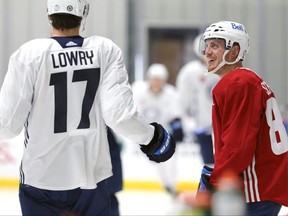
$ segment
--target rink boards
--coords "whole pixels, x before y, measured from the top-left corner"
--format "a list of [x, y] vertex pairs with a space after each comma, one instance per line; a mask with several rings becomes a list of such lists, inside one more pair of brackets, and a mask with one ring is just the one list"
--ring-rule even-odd
[[[177, 145], [176, 152], [170, 161], [162, 165], [149, 161], [148, 159], [139, 149], [138, 145], [130, 143], [123, 143], [121, 153], [124, 182], [124, 189], [163, 190], [163, 182], [162, 178], [166, 181], [175, 181], [178, 190], [196, 190], [202, 166], [202, 160], [199, 151], [199, 147], [197, 143], [182, 143]], [[18, 187], [19, 183], [19, 166], [21, 162], [23, 147], [23, 136], [22, 134], [17, 137], [9, 140], [0, 141], [0, 187]], [[163, 169], [168, 170], [163, 173]]]

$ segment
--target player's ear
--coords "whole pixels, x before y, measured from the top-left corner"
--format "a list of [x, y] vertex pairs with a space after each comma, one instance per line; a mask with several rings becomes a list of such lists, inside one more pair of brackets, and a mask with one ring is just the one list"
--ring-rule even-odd
[[232, 58], [235, 59], [237, 58], [240, 51], [240, 47], [239, 44], [234, 44], [236, 45], [233, 45], [230, 51], [231, 55]]

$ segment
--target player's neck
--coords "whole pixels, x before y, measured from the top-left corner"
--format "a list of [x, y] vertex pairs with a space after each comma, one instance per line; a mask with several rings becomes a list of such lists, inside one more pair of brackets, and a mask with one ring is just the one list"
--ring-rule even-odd
[[243, 66], [241, 61], [237, 62], [237, 63], [230, 65], [227, 64], [225, 65], [220, 69], [219, 70], [216, 74], [219, 75], [220, 79], [221, 78], [226, 74], [238, 68], [241, 68]]
[[69, 29], [65, 29], [61, 30], [55, 29], [53, 28], [52, 32], [52, 36], [55, 37], [62, 37], [77, 36], [80, 34], [79, 29], [79, 27], [76, 28]]

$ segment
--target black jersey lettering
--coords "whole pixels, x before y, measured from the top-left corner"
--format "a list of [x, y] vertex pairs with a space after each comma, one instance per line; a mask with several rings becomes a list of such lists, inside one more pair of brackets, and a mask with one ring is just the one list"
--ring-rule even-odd
[[52, 60], [53, 68], [61, 68], [69, 66], [84, 65], [93, 64], [93, 59], [94, 55], [93, 50], [89, 50], [91, 51], [77, 51], [61, 52], [57, 54], [53, 53], [51, 55]]
[[[86, 85], [84, 97], [82, 101], [82, 105], [81, 118], [77, 129], [84, 129], [90, 127], [90, 123], [89, 114], [92, 108], [95, 98], [96, 92], [98, 88], [100, 77], [100, 68], [92, 68], [88, 69], [84, 69], [76, 70], [73, 73], [73, 78], [72, 83], [85, 81]], [[62, 72], [58, 73], [51, 74], [51, 77], [49, 85], [54, 87], [55, 101], [54, 126], [54, 133], [58, 133], [67, 132], [67, 113], [68, 105], [67, 107], [68, 96], [73, 97], [69, 93], [67, 87], [67, 72]]]

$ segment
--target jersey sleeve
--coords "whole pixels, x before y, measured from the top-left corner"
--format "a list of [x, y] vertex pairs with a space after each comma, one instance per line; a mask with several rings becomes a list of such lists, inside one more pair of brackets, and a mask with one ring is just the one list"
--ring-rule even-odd
[[257, 141], [257, 136], [260, 129], [261, 119], [258, 117], [262, 115], [261, 102], [261, 91], [257, 88], [257, 84], [252, 84], [248, 85], [243, 83], [228, 84], [228, 88], [224, 90], [220, 87], [218, 90], [217, 98], [213, 93], [214, 100], [213, 111], [213, 126], [215, 138], [215, 165], [214, 170], [211, 176], [211, 183], [216, 184], [218, 179], [225, 170], [232, 170], [240, 175], [249, 164], [251, 164], [253, 159]]
[[113, 129], [116, 132], [134, 142], [144, 144], [148, 144], [151, 140], [153, 136], [154, 132], [154, 127], [145, 122], [143, 117], [138, 113], [136, 106], [133, 100], [133, 97], [131, 87], [128, 81], [128, 77], [127, 72], [125, 66], [123, 62], [123, 58], [122, 51], [115, 45], [113, 45], [110, 51], [106, 53], [108, 57], [106, 62], [101, 65], [107, 65], [102, 69], [104, 69], [100, 96], [101, 104], [104, 119], [107, 125]]
[[31, 107], [33, 95], [33, 86], [30, 75], [31, 62], [26, 63], [21, 55], [21, 50], [17, 50], [11, 57], [9, 63], [8, 70], [5, 77], [1, 90], [0, 97], [0, 139], [8, 139], [18, 135], [21, 131], [27, 118], [28, 113]]

